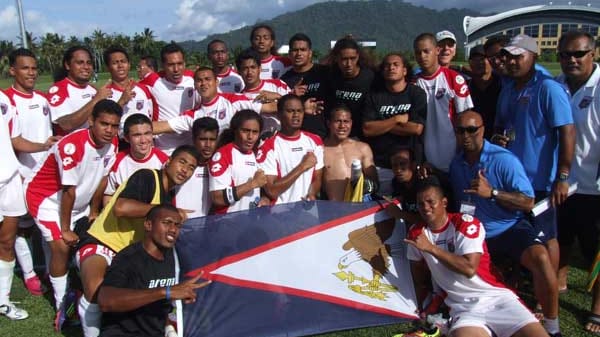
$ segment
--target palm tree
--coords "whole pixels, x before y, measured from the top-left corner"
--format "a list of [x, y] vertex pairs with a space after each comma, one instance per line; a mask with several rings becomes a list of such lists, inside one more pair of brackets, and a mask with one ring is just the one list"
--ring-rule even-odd
[[135, 33], [133, 40], [133, 50], [136, 54], [141, 55], [154, 54], [156, 47], [156, 43], [154, 33], [151, 29], [145, 27], [141, 34]]
[[54, 73], [58, 68], [62, 67], [61, 63], [63, 54], [66, 46], [64, 36], [60, 35], [56, 33], [46, 33], [41, 39], [39, 48], [40, 68], [43, 72]]
[[0, 76], [4, 77], [8, 77], [9, 73], [9, 67], [10, 67], [9, 63], [8, 56], [15, 48], [13, 42], [5, 40], [0, 40]]

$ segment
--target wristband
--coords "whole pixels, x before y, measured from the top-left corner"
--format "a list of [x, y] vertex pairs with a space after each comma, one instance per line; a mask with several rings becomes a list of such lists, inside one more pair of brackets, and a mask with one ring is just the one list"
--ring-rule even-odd
[[171, 300], [171, 288], [172, 287], [168, 286], [165, 288], [166, 294], [166, 300], [169, 301]]
[[241, 198], [238, 195], [237, 191], [237, 187], [235, 186], [230, 189], [232, 189], [232, 193], [234, 201], [237, 201]]
[[232, 187], [228, 187], [223, 190], [223, 198], [225, 202], [229, 205], [235, 202], [236, 201], [234, 197], [233, 189]]

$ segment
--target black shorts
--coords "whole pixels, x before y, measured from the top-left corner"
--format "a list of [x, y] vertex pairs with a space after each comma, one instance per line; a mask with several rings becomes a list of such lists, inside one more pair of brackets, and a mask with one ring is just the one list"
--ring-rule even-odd
[[[538, 238], [545, 244], [548, 240], [557, 238], [557, 215], [556, 208], [550, 207], [549, 209], [530, 220], [536, 231]], [[550, 192], [542, 191], [535, 191], [535, 201], [536, 203], [543, 199], [547, 197], [552, 194]]]
[[538, 238], [537, 233], [533, 225], [526, 219], [521, 219], [508, 229], [495, 237], [486, 239], [488, 250], [492, 258], [496, 259], [500, 257], [507, 256], [516, 262], [520, 262], [522, 254], [525, 250], [534, 245], [538, 244], [543, 245], [543, 242]]
[[594, 195], [574, 194], [568, 198], [566, 202], [558, 208], [558, 240], [561, 245], [571, 246], [577, 237], [582, 254], [588, 264], [592, 263], [598, 250], [600, 231], [600, 195]]

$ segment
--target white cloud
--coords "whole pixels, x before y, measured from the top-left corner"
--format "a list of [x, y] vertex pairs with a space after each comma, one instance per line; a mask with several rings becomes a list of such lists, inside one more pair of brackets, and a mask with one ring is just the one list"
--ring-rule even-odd
[[242, 27], [249, 24], [253, 24], [259, 20], [264, 20], [269, 19], [286, 12], [293, 11], [324, 0], [265, 0], [261, 1], [241, 0], [222, 0], [216, 2], [212, 0], [183, 0], [176, 11], [176, 15], [179, 20], [175, 23], [170, 25], [164, 33], [169, 39], [180, 40], [200, 40], [210, 34], [225, 32]]

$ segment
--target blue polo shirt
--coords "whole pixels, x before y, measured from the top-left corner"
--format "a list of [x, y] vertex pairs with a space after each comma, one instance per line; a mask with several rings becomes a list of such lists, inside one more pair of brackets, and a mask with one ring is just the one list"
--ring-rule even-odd
[[533, 77], [522, 90], [517, 90], [513, 79], [506, 82], [499, 95], [495, 127], [507, 129], [513, 128], [515, 132], [515, 140], [508, 144], [508, 149], [520, 159], [531, 182], [535, 191], [549, 191], [556, 176], [558, 161], [558, 127], [569, 124], [573, 124], [573, 118], [567, 90], [560, 84], [550, 77], [545, 75], [541, 71], [536, 71]]
[[470, 181], [478, 176], [478, 171], [482, 169], [492, 188], [507, 192], [520, 192], [530, 197], [534, 197], [534, 191], [520, 161], [508, 150], [484, 140], [483, 148], [478, 161], [471, 166], [466, 162], [462, 151], [456, 155], [451, 163], [449, 170], [450, 180], [457, 202], [469, 201], [475, 205], [475, 215], [483, 224], [486, 231], [486, 238], [492, 238], [502, 233], [513, 225], [525, 215], [520, 211], [507, 209], [488, 198], [482, 198], [475, 194], [468, 194], [463, 191], [470, 188]]

